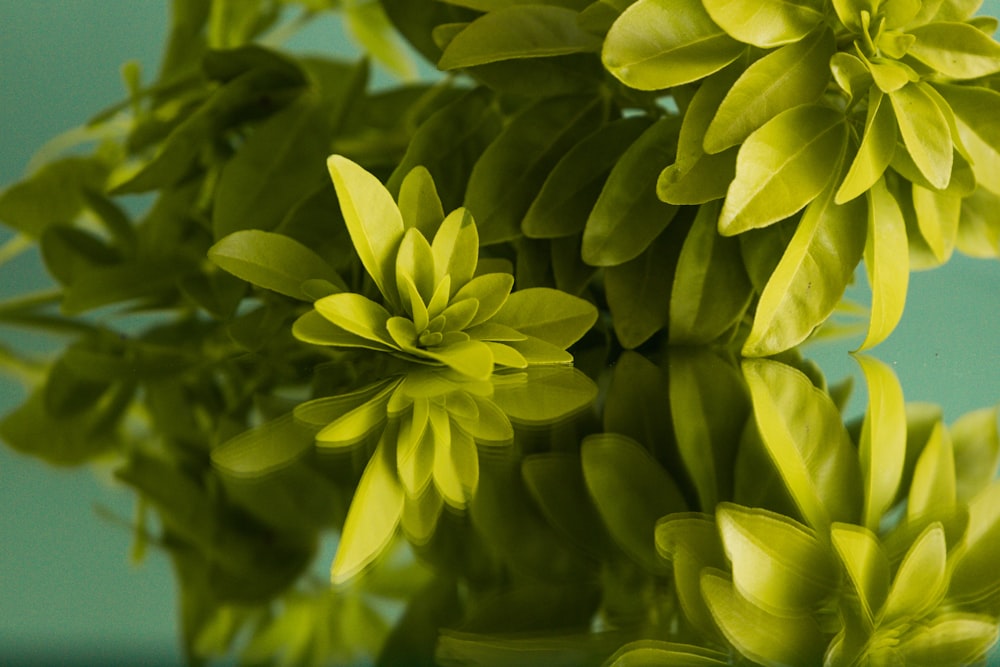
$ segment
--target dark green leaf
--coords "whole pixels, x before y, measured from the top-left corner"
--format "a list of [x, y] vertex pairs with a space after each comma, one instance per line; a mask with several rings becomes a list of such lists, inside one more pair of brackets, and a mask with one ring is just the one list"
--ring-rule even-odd
[[0, 195], [0, 219], [9, 226], [32, 237], [39, 237], [48, 226], [54, 223], [70, 223], [77, 217], [85, 203], [83, 196], [86, 190], [102, 191], [109, 169], [96, 158], [68, 157], [46, 165], [30, 177], [7, 188]]

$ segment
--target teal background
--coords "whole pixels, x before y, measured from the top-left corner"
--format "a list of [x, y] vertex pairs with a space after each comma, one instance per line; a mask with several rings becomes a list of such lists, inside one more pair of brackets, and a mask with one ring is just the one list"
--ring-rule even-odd
[[[111, 663], [142, 655], [144, 664], [179, 662], [173, 580], [167, 558], [153, 550], [140, 566], [129, 565], [130, 532], [125, 528], [100, 517], [94, 508], [103, 506], [127, 521], [132, 513], [132, 496], [112, 481], [109, 467], [54, 469], [0, 445], [0, 664], [18, 664], [32, 657], [66, 655], [92, 663]], [[22, 177], [34, 152], [53, 136], [72, 128], [125, 94], [118, 69], [125, 60], [138, 60], [150, 77], [155, 72], [166, 31], [167, 3], [130, 0], [0, 0], [0, 188]], [[894, 366], [908, 399], [942, 404], [948, 422], [971, 410], [1000, 401], [1000, 264], [957, 256], [944, 269], [912, 275], [906, 313], [896, 332], [872, 354]], [[37, 289], [50, 283], [34, 252], [0, 267], [0, 299]], [[809, 349], [832, 381], [857, 371], [847, 352], [861, 342], [858, 338]], [[319, 22], [294, 42], [301, 49], [348, 52], [351, 48], [335, 20]], [[0, 344], [41, 351], [56, 343], [15, 331], [1, 330]], [[0, 378], [0, 413], [7, 411], [25, 395], [22, 387], [6, 378]], [[864, 389], [859, 383], [850, 410], [855, 415], [864, 407]], [[1000, 14], [1000, 0], [984, 2], [983, 13]], [[0, 229], [0, 245], [12, 235]]]

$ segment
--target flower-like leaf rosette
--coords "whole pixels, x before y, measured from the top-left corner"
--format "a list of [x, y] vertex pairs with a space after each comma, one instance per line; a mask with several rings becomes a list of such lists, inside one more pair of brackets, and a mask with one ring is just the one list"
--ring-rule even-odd
[[445, 217], [429, 173], [420, 167], [413, 170], [401, 185], [399, 207], [379, 180], [349, 159], [335, 155], [329, 158], [328, 165], [352, 241], [364, 266], [382, 297], [381, 304], [357, 293], [343, 292], [323, 296], [294, 324], [294, 335], [304, 342], [339, 347], [364, 348], [388, 353], [419, 363], [446, 366], [466, 377], [485, 380], [496, 366], [526, 369], [529, 365], [569, 363], [573, 360], [566, 348], [581, 337], [597, 319], [595, 306], [577, 297], [550, 288], [533, 288], [510, 293], [515, 279], [508, 272], [478, 273], [479, 236], [472, 214], [461, 207]]

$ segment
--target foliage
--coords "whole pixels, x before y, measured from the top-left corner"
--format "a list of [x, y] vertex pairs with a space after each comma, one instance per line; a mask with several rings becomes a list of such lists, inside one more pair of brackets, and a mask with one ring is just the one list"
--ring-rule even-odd
[[[997, 23], [965, 0], [812, 0], [796, 3], [725, 0], [175, 1], [163, 66], [152, 82], [127, 67], [128, 98], [88, 121], [74, 154], [57, 155], [0, 195], [0, 219], [19, 235], [0, 257], [36, 243], [56, 289], [0, 302], [0, 322], [69, 337], [20, 406], [0, 421], [0, 435], [12, 448], [61, 466], [108, 460], [139, 496], [135, 555], [151, 544], [170, 553], [180, 585], [184, 645], [192, 662], [233, 654], [250, 663], [319, 664], [357, 660], [541, 664], [964, 664], [978, 660], [997, 639], [998, 591], [997, 408], [985, 408], [946, 426], [934, 406], [908, 404], [889, 366], [858, 356], [870, 399], [864, 419], [844, 424], [847, 385], [833, 386], [794, 348], [811, 337], [834, 336], [828, 324], [862, 261], [873, 293], [863, 349], [885, 340], [902, 315], [910, 271], [945, 263], [955, 249], [977, 257], [999, 257], [1000, 47], [991, 37]], [[443, 72], [437, 79], [374, 89], [368, 62], [305, 56], [278, 47], [282, 37], [327, 11], [337, 11], [370, 58], [407, 77], [414, 71], [401, 40]], [[330, 588], [306, 572], [322, 538], [338, 535]], [[1, 350], [24, 369], [31, 359]], [[390, 620], [385, 601], [406, 609]]]

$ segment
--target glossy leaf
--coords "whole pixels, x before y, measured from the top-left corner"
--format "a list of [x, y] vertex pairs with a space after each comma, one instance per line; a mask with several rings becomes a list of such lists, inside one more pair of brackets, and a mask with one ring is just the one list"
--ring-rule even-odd
[[930, 24], [913, 28], [910, 32], [916, 39], [909, 49], [908, 54], [928, 65], [949, 78], [959, 80], [983, 77], [1000, 71], [1000, 45], [970, 24], [953, 22], [935, 22]]
[[612, 170], [588, 219], [583, 233], [582, 256], [585, 262], [594, 266], [616, 266], [635, 258], [663, 231], [677, 212], [677, 208], [661, 201], [655, 193], [659, 172], [674, 159], [678, 126], [675, 118], [666, 117], [648, 128], [625, 152]]
[[938, 106], [922, 86], [927, 84], [910, 83], [890, 93], [889, 96], [901, 137], [909, 155], [920, 171], [935, 188], [940, 189], [947, 187], [951, 179], [953, 160], [953, 144], [947, 120]]
[[836, 194], [835, 203], [842, 204], [859, 196], [868, 190], [879, 180], [891, 161], [897, 145], [897, 129], [891, 106], [881, 91], [873, 87], [869, 94], [867, 116], [862, 139], [852, 163]]
[[750, 134], [780, 113], [797, 106], [814, 102], [825, 90], [830, 74], [828, 63], [836, 48], [832, 31], [824, 28], [801, 40], [773, 51], [751, 65], [732, 86], [719, 107], [704, 137], [704, 152], [713, 154], [743, 142]]
[[331, 567], [331, 579], [334, 584], [343, 584], [358, 574], [384, 551], [393, 538], [403, 510], [403, 489], [394, 475], [392, 463], [387, 459], [388, 441], [384, 435], [383, 441], [370, 460], [358, 485], [342, 531], [336, 555]]
[[741, 41], [762, 48], [770, 48], [800, 40], [823, 21], [823, 8], [819, 0], [808, 0], [804, 2], [790, 2], [786, 0], [704, 0], [705, 8], [712, 17], [728, 34]]
[[831, 534], [833, 545], [843, 564], [861, 603], [867, 630], [872, 631], [876, 619], [888, 595], [890, 583], [890, 567], [888, 558], [874, 533], [860, 526], [836, 523], [832, 525]]
[[474, 277], [478, 260], [479, 240], [476, 224], [467, 210], [459, 208], [449, 214], [441, 224], [434, 237], [431, 245], [434, 269], [434, 284], [439, 285], [446, 275], [450, 276], [452, 297]]
[[850, 100], [855, 100], [860, 98], [869, 91], [873, 81], [872, 73], [866, 63], [856, 56], [847, 52], [839, 51], [830, 58], [830, 68], [834, 79]]
[[905, 224], [900, 208], [882, 180], [876, 183], [868, 192], [868, 227], [864, 255], [865, 265], [872, 292], [871, 314], [868, 331], [858, 350], [867, 350], [881, 342], [891, 333], [901, 318], [905, 304], [909, 278], [908, 245]]
[[658, 90], [696, 81], [721, 69], [738, 57], [745, 47], [724, 32], [711, 18], [700, 0], [638, 0], [621, 14], [608, 31], [602, 51], [602, 62], [611, 73], [628, 86], [642, 90]]
[[826, 641], [818, 625], [809, 615], [798, 615], [786, 618], [776, 616], [749, 602], [736, 592], [732, 583], [713, 571], [707, 571], [701, 575], [701, 585], [704, 596], [712, 615], [728, 641], [743, 655], [755, 662], [768, 667], [791, 665], [821, 664]]
[[739, 151], [735, 178], [729, 188], [719, 222], [720, 233], [732, 236], [750, 229], [768, 226], [797, 212], [818, 196], [839, 168], [846, 144], [846, 128], [842, 114], [829, 108], [817, 105], [804, 105], [783, 112], [750, 135]]
[[530, 288], [513, 292], [490, 322], [510, 327], [526, 335], [535, 337], [563, 349], [573, 344], [591, 328], [597, 319], [597, 311], [593, 305], [577, 297], [549, 288]]
[[743, 348], [744, 356], [766, 356], [789, 349], [803, 341], [834, 312], [853, 276], [864, 249], [865, 229], [864, 202], [860, 201], [837, 205], [833, 200], [832, 182], [825, 191], [807, 207], [777, 265], [769, 276], [758, 301], [752, 327]]
[[717, 222], [721, 203], [701, 205], [685, 239], [678, 260], [670, 298], [669, 336], [671, 344], [704, 344], [719, 338], [740, 319], [748, 305], [752, 294], [752, 287], [743, 267], [738, 240], [718, 235]]
[[855, 450], [841, 421], [840, 415], [827, 394], [818, 389], [799, 371], [775, 361], [763, 360], [744, 360], [743, 368], [751, 393], [757, 424], [765, 446], [782, 477], [789, 492], [808, 523], [817, 530], [826, 530], [831, 521], [855, 521], [860, 514], [862, 497], [859, 472]]
[[410, 170], [403, 179], [399, 187], [399, 209], [403, 218], [404, 227], [408, 229], [412, 227], [418, 229], [426, 239], [433, 239], [445, 216], [442, 206], [433, 178], [427, 168], [421, 165]]
[[302, 284], [309, 280], [325, 280], [343, 291], [347, 287], [335, 270], [323, 259], [310, 249], [291, 238], [280, 234], [257, 230], [244, 230], [228, 235], [209, 249], [208, 256], [213, 262], [230, 273], [248, 282], [300, 300], [310, 301], [309, 295], [303, 291]]
[[859, 355], [855, 357], [865, 376], [869, 398], [862, 428], [859, 449], [861, 472], [865, 487], [863, 525], [873, 532], [878, 530], [883, 513], [888, 510], [896, 496], [902, 475], [905, 459], [907, 426], [903, 391], [895, 374], [889, 366], [873, 358]]
[[327, 160], [327, 166], [336, 188], [342, 212], [355, 249], [365, 268], [389, 303], [396, 304], [398, 299], [395, 283], [395, 269], [396, 253], [405, 231], [402, 218], [395, 201], [377, 178], [347, 158], [334, 154]]
[[905, 556], [897, 572], [891, 588], [880, 621], [886, 625], [902, 619], [918, 620], [937, 606], [944, 594], [947, 586], [945, 533], [940, 523], [933, 523], [922, 532]]
[[685, 503], [675, 483], [646, 450], [629, 438], [618, 434], [606, 433], [588, 436], [584, 441], [581, 450], [584, 477], [587, 487], [607, 528], [620, 547], [648, 572], [663, 573], [664, 567], [656, 553], [654, 542], [654, 527], [658, 519], [664, 515], [686, 509]]
[[601, 42], [597, 37], [580, 29], [577, 24], [577, 12], [566, 8], [540, 5], [506, 6], [490, 12], [473, 21], [454, 37], [444, 50], [438, 66], [445, 70], [464, 68], [510, 59], [533, 58], [599, 50]]
[[386, 328], [386, 324], [391, 314], [380, 305], [358, 294], [345, 292], [328, 296], [315, 302], [316, 311], [336, 326], [350, 333], [371, 341], [393, 347], [395, 346]]

